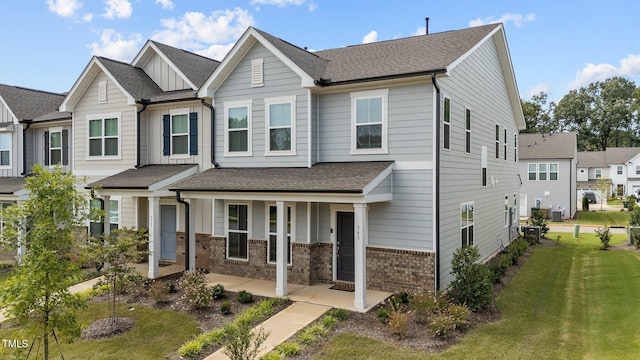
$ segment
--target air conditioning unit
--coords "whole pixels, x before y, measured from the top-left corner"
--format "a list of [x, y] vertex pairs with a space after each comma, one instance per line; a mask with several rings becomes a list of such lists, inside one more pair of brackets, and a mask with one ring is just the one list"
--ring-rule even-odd
[[540, 230], [540, 226], [525, 226], [523, 227], [524, 235], [525, 239], [531, 244], [538, 243], [540, 243], [541, 234]]

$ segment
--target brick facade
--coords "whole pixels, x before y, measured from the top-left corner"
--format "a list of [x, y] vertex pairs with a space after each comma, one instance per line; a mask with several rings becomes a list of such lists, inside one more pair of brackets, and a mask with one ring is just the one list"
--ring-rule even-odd
[[434, 289], [435, 254], [430, 252], [369, 247], [367, 249], [367, 289], [395, 292], [406, 290], [411, 290], [426, 289], [430, 290]]

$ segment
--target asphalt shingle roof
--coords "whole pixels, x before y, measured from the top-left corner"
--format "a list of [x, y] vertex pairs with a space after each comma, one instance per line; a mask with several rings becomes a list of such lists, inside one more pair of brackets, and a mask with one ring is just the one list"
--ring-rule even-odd
[[151, 42], [157, 46], [160, 51], [167, 56], [174, 65], [179, 68], [184, 75], [199, 88], [200, 88], [221, 62], [206, 57], [167, 45], [153, 41]]
[[5, 177], [0, 179], [0, 194], [12, 194], [19, 190], [23, 189], [26, 183], [26, 178], [22, 177]]
[[20, 120], [31, 120], [39, 116], [56, 111], [66, 95], [14, 86], [0, 84], [0, 95], [14, 114]]
[[622, 148], [614, 147], [610, 147], [606, 149], [606, 157], [608, 164], [625, 164], [640, 153], [640, 147], [630, 147]]
[[140, 101], [144, 99], [148, 100], [155, 96], [162, 94], [163, 90], [141, 69], [130, 65], [126, 63], [102, 57], [96, 57], [99, 62], [108, 70], [110, 74], [114, 76], [118, 82], [126, 91], [130, 95], [136, 100]]
[[536, 133], [527, 133], [519, 134], [518, 139], [518, 155], [519, 159], [570, 159], [576, 157], [576, 151], [577, 141], [575, 132], [563, 132], [561, 133], [544, 134]]
[[231, 168], [211, 169], [190, 177], [171, 186], [171, 188], [176, 190], [238, 192], [282, 192], [341, 193], [362, 193], [365, 186], [371, 182], [394, 162], [382, 161], [375, 162], [318, 163], [309, 168]]
[[129, 169], [87, 185], [87, 188], [98, 186], [104, 189], [147, 189], [152, 185], [196, 166], [196, 164], [182, 164], [178, 165], [148, 165], [135, 169]]
[[588, 151], [586, 152], [578, 152], [578, 160], [577, 167], [582, 168], [600, 168], [609, 167], [606, 159], [606, 155], [605, 151]]

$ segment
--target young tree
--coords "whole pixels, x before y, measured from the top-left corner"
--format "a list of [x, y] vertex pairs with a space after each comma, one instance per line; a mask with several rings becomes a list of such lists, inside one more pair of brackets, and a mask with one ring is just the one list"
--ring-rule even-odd
[[28, 200], [9, 207], [4, 212], [5, 227], [3, 231], [2, 246], [8, 249], [26, 248], [13, 277], [3, 284], [3, 289], [0, 293], [0, 306], [6, 308], [6, 313], [15, 318], [35, 340], [32, 344], [41, 341], [44, 352], [44, 359], [49, 359], [49, 341], [51, 334], [57, 343], [59, 335], [65, 336], [69, 342], [78, 337], [81, 330], [76, 318], [76, 310], [84, 306], [80, 297], [70, 293], [68, 289], [80, 276], [80, 270], [77, 264], [70, 260], [72, 251], [79, 240], [75, 233], [78, 227], [84, 225], [87, 214], [88, 197], [79, 191], [79, 182], [73, 175], [66, 173], [59, 166], [50, 172], [37, 165], [33, 167], [34, 175], [26, 179], [26, 188], [30, 194]]
[[604, 200], [608, 197], [611, 186], [611, 180], [607, 178], [602, 177], [597, 179], [596, 183], [596, 187], [598, 190], [600, 194], [601, 212], [603, 209], [603, 204]]

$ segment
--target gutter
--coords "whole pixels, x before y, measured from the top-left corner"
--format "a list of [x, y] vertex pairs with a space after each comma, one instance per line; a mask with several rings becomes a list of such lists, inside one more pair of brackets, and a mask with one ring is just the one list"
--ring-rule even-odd
[[27, 125], [23, 128], [22, 134], [23, 138], [22, 139], [22, 170], [21, 176], [25, 176], [27, 173], [26, 166], [27, 168], [26, 150], [27, 152], [26, 139], [26, 133], [27, 131], [30, 127], [33, 121], [34, 120], [28, 120], [26, 119], [20, 122]]
[[136, 124], [136, 163], [134, 167], [136, 169], [140, 167], [141, 159], [140, 153], [141, 151], [141, 132], [140, 128], [141, 124], [141, 113], [146, 110], [148, 103], [149, 105], [149, 100], [145, 99], [141, 99], [140, 104], [142, 104], [142, 109], [137, 111]]
[[389, 75], [357, 79], [338, 81], [333, 82], [330, 78], [319, 78], [318, 80], [314, 80], [314, 84], [318, 86], [328, 87], [329, 86], [334, 86], [352, 84], [364, 83], [378, 81], [396, 79], [412, 77], [421, 76], [432, 76], [432, 80], [435, 74], [443, 74], [447, 72], [447, 68], [443, 69], [438, 69], [426, 71], [420, 71], [416, 72], [393, 75]]
[[179, 203], [184, 204], [185, 208], [185, 215], [184, 213], [185, 221], [185, 271], [188, 271], [190, 268], [189, 260], [190, 248], [190, 227], [189, 223], [190, 213], [190, 205], [188, 202], [181, 198], [180, 190], [176, 190], [176, 201]]
[[211, 163], [214, 167], [215, 169], [220, 168], [220, 165], [216, 162], [215, 157], [215, 148], [214, 144], [215, 134], [215, 110], [212, 104], [207, 103], [204, 99], [200, 99], [203, 106], [205, 106], [210, 109], [211, 117], [211, 146], [211, 156], [210, 154], [211, 159]]
[[435, 149], [434, 153], [435, 161], [435, 173], [434, 180], [435, 184], [434, 205], [435, 216], [434, 221], [435, 243], [435, 289], [436, 291], [440, 290], [440, 210], [440, 104], [441, 92], [436, 80], [436, 72], [432, 72], [431, 75], [432, 84], [436, 90], [435, 119], [435, 127], [434, 131], [435, 137]]

